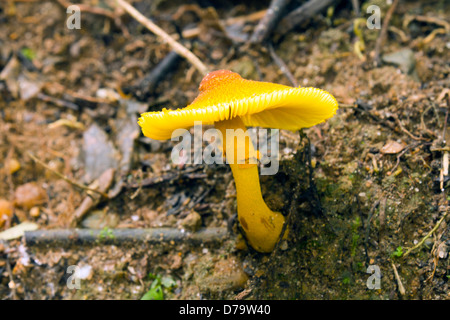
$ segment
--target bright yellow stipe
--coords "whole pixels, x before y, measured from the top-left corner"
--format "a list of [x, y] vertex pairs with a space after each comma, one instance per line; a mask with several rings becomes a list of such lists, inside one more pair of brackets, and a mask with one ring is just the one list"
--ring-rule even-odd
[[171, 110], [164, 109], [160, 112], [148, 112], [141, 115], [139, 122], [145, 136], [160, 140], [170, 139], [174, 130], [180, 128], [188, 129], [194, 125], [194, 121], [202, 121], [203, 125], [212, 124], [218, 121], [227, 120], [239, 116], [246, 126], [256, 126], [270, 128], [286, 129], [294, 131], [320, 123], [334, 115], [338, 107], [338, 103], [332, 95], [320, 89], [314, 88], [295, 88], [278, 84], [248, 80], [244, 79], [236, 73], [226, 70], [219, 70], [208, 74], [202, 81], [199, 88], [200, 92], [197, 98], [188, 106], [183, 109]]
[[[227, 139], [227, 135], [226, 130], [240, 130], [246, 131], [246, 127], [240, 118], [237, 117], [230, 120], [221, 121], [216, 123], [215, 127], [221, 131], [224, 142], [224, 151], [233, 173], [236, 188], [238, 219], [245, 233], [247, 240], [254, 249], [261, 252], [271, 252], [279, 239], [285, 220], [282, 214], [269, 209], [263, 199], [260, 188], [258, 168], [257, 164], [252, 164], [247, 160], [256, 155], [256, 153], [250, 139], [246, 139], [245, 135], [237, 135], [235, 141]], [[246, 150], [241, 156], [245, 156], [245, 158], [239, 158], [239, 150]]]

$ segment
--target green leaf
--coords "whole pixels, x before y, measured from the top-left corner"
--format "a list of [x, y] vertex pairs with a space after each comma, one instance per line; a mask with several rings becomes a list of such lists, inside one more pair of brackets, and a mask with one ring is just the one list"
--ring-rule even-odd
[[106, 226], [100, 231], [99, 236], [100, 240], [103, 240], [107, 238], [112, 239], [115, 237], [113, 233], [113, 230]]
[[156, 274], [150, 273], [149, 273], [148, 277], [150, 278], [148, 279], [154, 280], [160, 278], [160, 276]]
[[143, 300], [164, 300], [164, 296], [163, 291], [161, 286], [161, 282], [159, 279], [155, 279], [152, 283], [152, 284], [149, 291], [140, 299]]
[[23, 48], [19, 51], [21, 51], [22, 55], [26, 57], [27, 59], [32, 60], [36, 57], [36, 54], [32, 49], [28, 48]]
[[391, 257], [401, 257], [403, 254], [403, 250], [401, 246], [399, 246], [391, 255]]

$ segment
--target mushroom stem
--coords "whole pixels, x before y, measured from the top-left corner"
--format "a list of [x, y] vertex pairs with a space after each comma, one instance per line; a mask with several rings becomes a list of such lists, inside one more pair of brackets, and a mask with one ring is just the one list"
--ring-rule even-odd
[[238, 219], [245, 233], [247, 239], [251, 246], [258, 251], [263, 252], [271, 252], [274, 248], [280, 236], [285, 219], [281, 213], [270, 210], [264, 201], [261, 192], [259, 178], [258, 168], [256, 160], [256, 153], [249, 135], [243, 122], [238, 116], [229, 120], [220, 121], [215, 123], [216, 128], [221, 131], [223, 139], [223, 150], [232, 170], [236, 186]]

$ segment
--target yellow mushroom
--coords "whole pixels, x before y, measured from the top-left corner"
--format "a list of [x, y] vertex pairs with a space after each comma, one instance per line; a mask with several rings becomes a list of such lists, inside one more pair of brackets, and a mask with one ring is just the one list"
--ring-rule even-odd
[[[295, 88], [278, 84], [248, 80], [244, 79], [236, 73], [226, 70], [219, 70], [207, 74], [200, 83], [198, 96], [192, 103], [183, 109], [171, 110], [164, 109], [160, 112], [148, 112], [141, 115], [139, 123], [145, 136], [160, 140], [170, 139], [174, 130], [180, 128], [189, 129], [198, 120], [204, 125], [213, 124], [222, 134], [223, 140], [223, 149], [232, 170], [236, 186], [238, 219], [248, 241], [253, 248], [261, 252], [269, 252], [273, 250], [280, 236], [285, 219], [281, 213], [270, 210], [264, 201], [261, 192], [257, 164], [250, 161], [256, 154], [250, 139], [244, 135], [237, 135], [237, 139], [226, 141], [226, 130], [235, 130], [242, 129], [245, 133], [247, 126], [270, 128], [285, 129], [294, 131], [320, 123], [333, 116], [338, 108], [338, 103], [332, 95], [322, 90], [315, 88]], [[243, 159], [238, 157], [238, 150], [245, 150]]]

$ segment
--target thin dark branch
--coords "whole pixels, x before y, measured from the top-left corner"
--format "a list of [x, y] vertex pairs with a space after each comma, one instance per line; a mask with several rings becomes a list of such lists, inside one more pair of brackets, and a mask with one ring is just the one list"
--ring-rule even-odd
[[397, 156], [397, 160], [395, 166], [390, 170], [388, 174], [390, 174], [394, 173], [400, 163], [401, 158], [408, 150], [424, 145], [430, 145], [433, 143], [429, 142], [417, 142], [419, 143], [412, 144], [405, 147]]
[[288, 79], [294, 87], [298, 87], [298, 84], [296, 80], [290, 71], [285, 63], [276, 53], [272, 45], [269, 42], [268, 46], [269, 52], [272, 58], [282, 72]]
[[153, 94], [158, 84], [167, 76], [169, 72], [176, 68], [182, 57], [176, 52], [172, 50], [148, 73], [136, 87], [129, 89], [132, 90], [137, 89], [138, 92], [136, 94], [139, 98], [143, 99]]
[[389, 9], [386, 14], [385, 18], [384, 18], [382, 27], [378, 38], [377, 39], [375, 47], [374, 62], [377, 67], [381, 65], [381, 60], [380, 56], [382, 47], [383, 47], [387, 37], [387, 33], [390, 21], [395, 10], [398, 5], [399, 1], [400, 0], [394, 0], [394, 1]]
[[[446, 138], [447, 126], [449, 110], [447, 107], [446, 111], [444, 123], [442, 135], [442, 144], [445, 145], [447, 144]], [[450, 101], [450, 96], [449, 99]]]
[[356, 17], [360, 16], [361, 10], [360, 12], [359, 0], [353, 0], [351, 1], [352, 3], [352, 7]]
[[195, 232], [191, 233], [174, 228], [127, 229], [127, 228], [121, 229], [63, 229], [45, 230], [27, 231], [24, 236], [27, 246], [46, 246], [51, 245], [58, 246], [106, 244], [123, 245], [143, 242], [144, 243], [154, 244], [174, 242], [185, 242], [193, 244], [212, 243], [223, 242], [228, 236], [228, 232], [226, 228], [205, 228]]
[[277, 24], [281, 19], [282, 15], [290, 1], [291, 0], [272, 0], [270, 5], [265, 15], [260, 21], [256, 27], [250, 39], [250, 43], [254, 44], [261, 43], [267, 39]]
[[334, 3], [336, 3], [340, 0], [310, 0], [299, 7], [290, 13], [284, 18], [281, 20], [276, 29], [276, 32], [283, 35], [290, 31], [297, 26], [303, 23]]

